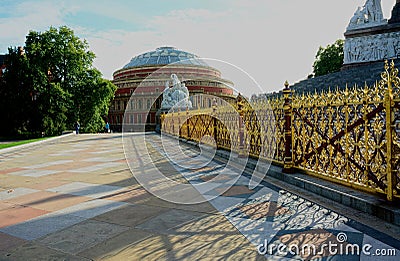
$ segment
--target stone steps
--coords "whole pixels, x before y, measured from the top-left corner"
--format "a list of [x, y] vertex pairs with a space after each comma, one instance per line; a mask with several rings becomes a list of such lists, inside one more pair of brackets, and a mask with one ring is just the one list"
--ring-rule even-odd
[[[381, 79], [381, 74], [384, 70], [384, 62], [380, 61], [380, 62], [371, 63], [366, 65], [361, 65], [344, 69], [342, 71], [309, 79], [303, 80], [299, 82], [292, 85], [291, 87], [297, 94], [308, 93], [320, 92], [329, 90], [329, 88], [333, 91], [337, 88], [341, 90], [346, 89], [346, 83], [349, 88], [353, 88], [355, 85], [362, 88], [366, 84], [371, 87], [375, 84], [375, 82]], [[400, 69], [400, 59], [396, 59], [395, 64], [396, 68]]]

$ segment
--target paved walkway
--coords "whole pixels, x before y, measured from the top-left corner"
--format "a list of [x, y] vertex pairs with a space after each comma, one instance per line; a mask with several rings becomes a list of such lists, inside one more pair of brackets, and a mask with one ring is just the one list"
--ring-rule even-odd
[[[365, 225], [320, 205], [315, 204], [288, 191], [264, 182], [252, 190], [248, 188], [249, 177], [239, 175], [235, 169], [214, 161], [204, 163], [198, 153], [185, 147], [184, 154], [190, 157], [175, 160], [174, 164], [166, 160], [161, 141], [157, 135], [146, 135], [145, 147], [141, 141], [144, 135], [133, 135], [128, 137], [134, 153], [127, 154], [129, 167], [125, 158], [121, 136], [117, 134], [104, 135], [75, 135], [28, 149], [19, 150], [2, 156], [0, 150], [0, 260], [96, 260], [100, 259], [123, 260], [197, 260], [202, 259], [259, 260], [309, 260], [315, 258], [323, 260], [399, 260], [400, 242], [397, 238]], [[155, 167], [171, 178], [193, 186], [199, 192], [192, 197], [207, 199], [204, 203], [187, 205], [167, 202], [148, 193], [132, 176], [129, 166], [136, 171], [147, 173], [152, 167], [145, 159], [145, 152], [149, 152]], [[377, 250], [389, 253], [393, 248], [396, 255], [391, 257], [373, 256]], [[353, 254], [358, 245], [361, 254]], [[188, 170], [187, 165], [198, 167]], [[317, 248], [314, 255], [312, 247]]]

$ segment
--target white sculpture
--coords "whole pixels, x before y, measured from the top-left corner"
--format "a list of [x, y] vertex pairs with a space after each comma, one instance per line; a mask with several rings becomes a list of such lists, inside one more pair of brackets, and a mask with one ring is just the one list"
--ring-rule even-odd
[[347, 29], [347, 33], [344, 48], [344, 64], [358, 63], [376, 61], [387, 59], [398, 58], [400, 57], [400, 32], [382, 33], [378, 32], [374, 32], [373, 28], [371, 30], [372, 33], [358, 35], [357, 32], [349, 32], [349, 31], [362, 28], [367, 28], [386, 25], [389, 23], [384, 19], [381, 5], [381, 0], [367, 0], [363, 8], [359, 7], [350, 21], [350, 23]]
[[190, 100], [189, 99], [189, 92], [187, 88], [184, 83], [181, 83], [178, 78], [175, 74], [172, 74], [171, 77], [173, 86], [170, 89], [170, 82], [166, 80], [165, 87], [163, 94], [163, 100], [161, 105], [161, 109], [170, 109], [174, 107], [182, 108], [186, 109], [187, 108], [192, 108], [192, 104]]
[[384, 19], [382, 9], [381, 0], [367, 0], [365, 4], [362, 8], [358, 6], [358, 8], [351, 19], [349, 24], [347, 30], [350, 30], [362, 28], [374, 26], [386, 24], [388, 20]]
[[[390, 37], [389, 39], [388, 37], [387, 48], [387, 57], [390, 58], [396, 58], [398, 55], [398, 50], [397, 52], [396, 47], [398, 47], [398, 40], [393, 38], [394, 37]], [[397, 40], [397, 44], [396, 42]]]
[[364, 36], [353, 38], [346, 39], [344, 49], [344, 64], [356, 63], [372, 61], [376, 61], [386, 59], [390, 59], [400, 57], [400, 32], [391, 32], [393, 33], [388, 33], [373, 35]]

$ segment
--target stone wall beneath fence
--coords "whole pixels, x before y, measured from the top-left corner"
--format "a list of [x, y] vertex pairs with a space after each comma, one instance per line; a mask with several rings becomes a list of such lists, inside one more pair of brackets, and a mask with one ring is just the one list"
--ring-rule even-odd
[[[299, 94], [306, 93], [312, 93], [317, 92], [328, 91], [330, 87], [332, 91], [337, 89], [344, 90], [346, 87], [346, 83], [350, 89], [355, 85], [360, 87], [364, 87], [365, 83], [369, 86], [373, 86], [375, 82], [380, 80], [382, 71], [384, 66], [384, 61], [371, 63], [359, 65], [346, 68], [342, 71], [309, 79], [303, 80], [299, 82], [292, 85], [291, 87], [295, 92]], [[395, 60], [396, 67], [400, 69], [400, 58]]]

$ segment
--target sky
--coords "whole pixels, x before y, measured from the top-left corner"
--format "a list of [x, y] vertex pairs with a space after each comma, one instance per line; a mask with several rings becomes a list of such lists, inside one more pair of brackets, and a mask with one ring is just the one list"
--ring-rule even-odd
[[[58, 0], [51, 1], [31, 0], [0, 0], [0, 53], [6, 53], [9, 46], [23, 46], [26, 36], [30, 30], [45, 31], [51, 26], [57, 27], [65, 25], [73, 29], [77, 36], [88, 41], [90, 49], [97, 55], [93, 65], [102, 72], [104, 78], [111, 79], [113, 72], [123, 67], [133, 57], [161, 46], [170, 46], [193, 53], [205, 59], [212, 66], [221, 70], [223, 77], [235, 82], [235, 88], [247, 95], [254, 93], [277, 91], [283, 88], [283, 83], [287, 80], [292, 84], [306, 78], [312, 71], [312, 65], [319, 46], [325, 46], [340, 38], [344, 39], [343, 35], [350, 20], [358, 6], [363, 6], [366, 0], [209, 0], [112, 0], [70, 0], [66, 1]], [[381, 0], [385, 18], [389, 18], [396, 0]]]

